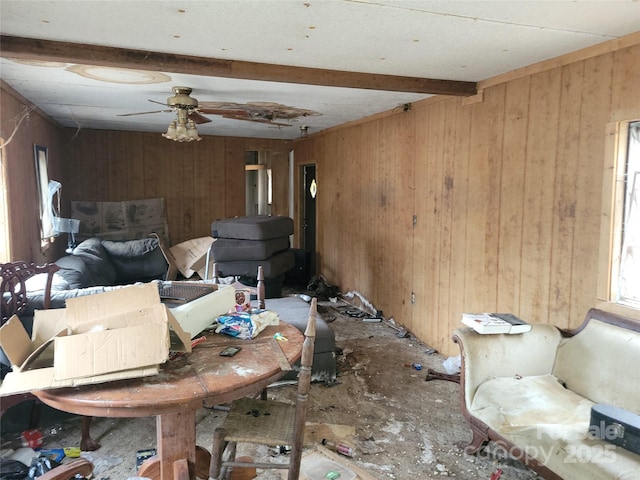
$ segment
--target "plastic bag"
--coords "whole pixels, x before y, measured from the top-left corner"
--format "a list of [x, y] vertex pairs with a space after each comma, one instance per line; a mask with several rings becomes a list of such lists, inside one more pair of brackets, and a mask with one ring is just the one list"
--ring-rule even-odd
[[23, 463], [17, 460], [1, 458], [0, 461], [0, 480], [20, 480], [27, 479], [29, 472], [29, 468]]
[[461, 368], [461, 356], [459, 355], [456, 357], [449, 357], [443, 362], [443, 366], [447, 374], [455, 374], [460, 372]]
[[44, 456], [40, 456], [33, 459], [29, 468], [28, 476], [27, 478], [31, 479], [35, 479], [39, 477], [48, 472], [54, 468], [60, 465], [60, 463], [48, 457]]
[[120, 464], [123, 462], [123, 458], [108, 455], [93, 451], [94, 452], [85, 451], [81, 452], [81, 457], [89, 461], [94, 465], [93, 473], [94, 477], [106, 471], [112, 467]]
[[261, 310], [255, 309], [249, 312], [235, 312], [219, 316], [217, 319], [218, 326], [214, 332], [221, 333], [243, 339], [250, 339], [256, 336], [269, 325], [279, 325], [279, 318], [276, 312], [265, 310]]

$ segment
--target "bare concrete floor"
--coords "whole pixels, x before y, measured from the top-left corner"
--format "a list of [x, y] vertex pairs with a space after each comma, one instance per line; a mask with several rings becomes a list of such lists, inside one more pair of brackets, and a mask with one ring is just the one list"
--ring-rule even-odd
[[[502, 479], [539, 479], [537, 475], [515, 460], [505, 459], [491, 443], [475, 457], [465, 454], [460, 447], [471, 440], [471, 432], [459, 410], [459, 384], [441, 380], [425, 381], [427, 367], [443, 371], [442, 363], [446, 359], [412, 337], [399, 338], [396, 330], [382, 323], [370, 323], [338, 313], [329, 302], [321, 302], [325, 318], [332, 319], [331, 326], [335, 332], [337, 345], [343, 352], [338, 357], [339, 378], [336, 385], [312, 384], [307, 422], [347, 426], [340, 431], [348, 432], [350, 426], [355, 435], [344, 434], [343, 442], [354, 445], [356, 453], [352, 461], [377, 479], [410, 480], [449, 477], [468, 479], [489, 479], [497, 469], [503, 470]], [[151, 418], [124, 419], [100, 418], [92, 422], [92, 435], [103, 447], [93, 454], [99, 467], [96, 479], [124, 480], [135, 475], [135, 451], [155, 447], [155, 420]], [[80, 438], [80, 421], [75, 417], [53, 419], [53, 424], [42, 426], [47, 448], [78, 446]], [[202, 408], [197, 415], [197, 443], [210, 450], [213, 430], [224, 418], [225, 412]], [[292, 399], [295, 387], [289, 385], [270, 389], [270, 395]], [[270, 455], [267, 449], [245, 451], [251, 455]], [[270, 472], [258, 475], [260, 479], [274, 478]], [[419, 371], [410, 366], [419, 362], [424, 368]]]

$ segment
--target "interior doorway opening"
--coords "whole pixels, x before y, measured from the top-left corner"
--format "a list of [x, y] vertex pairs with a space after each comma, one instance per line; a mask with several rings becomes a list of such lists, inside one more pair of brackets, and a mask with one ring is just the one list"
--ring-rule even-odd
[[301, 247], [303, 251], [307, 252], [310, 276], [316, 275], [316, 222], [317, 218], [316, 209], [316, 199], [318, 188], [316, 177], [316, 165], [302, 165], [301, 170], [303, 191], [301, 196], [302, 204], [302, 224]]
[[266, 156], [266, 152], [252, 151], [247, 151], [245, 157], [245, 170], [246, 174], [245, 195], [245, 212], [247, 216], [260, 215], [270, 215], [273, 196], [272, 184], [272, 172], [270, 168], [267, 168]]

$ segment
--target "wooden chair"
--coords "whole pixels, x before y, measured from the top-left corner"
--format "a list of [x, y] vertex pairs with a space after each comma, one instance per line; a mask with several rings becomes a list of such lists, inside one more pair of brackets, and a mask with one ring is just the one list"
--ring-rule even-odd
[[[51, 308], [51, 290], [54, 273], [60, 269], [56, 264], [47, 264], [40, 266], [24, 261], [17, 261], [0, 265], [0, 311], [1, 315], [0, 326], [14, 315], [19, 315], [25, 311], [27, 304], [27, 294], [26, 281], [34, 275], [46, 273], [47, 277], [44, 292], [43, 309]], [[0, 419], [8, 409], [22, 402], [30, 400], [34, 402], [29, 421], [29, 428], [37, 428], [41, 408], [41, 404], [35, 396], [29, 393], [1, 397], [0, 412]], [[83, 417], [82, 430], [81, 449], [86, 451], [99, 449], [100, 445], [91, 438], [89, 433], [90, 423], [90, 417]]]
[[[233, 402], [222, 427], [216, 428], [214, 434], [209, 477], [218, 480], [227, 479], [232, 467], [253, 467], [265, 469], [288, 469], [288, 480], [296, 480], [299, 476], [311, 378], [311, 369], [313, 361], [317, 308], [317, 299], [314, 298], [311, 303], [308, 322], [306, 327], [295, 404], [269, 400], [246, 397]], [[288, 464], [282, 464], [236, 461], [236, 443], [247, 443], [274, 446], [291, 445], [290, 460]]]
[[0, 290], [1, 300], [0, 304], [1, 318], [0, 324], [4, 324], [12, 315], [19, 315], [27, 308], [27, 299], [26, 280], [37, 274], [46, 273], [47, 277], [44, 293], [44, 301], [43, 305], [45, 309], [50, 308], [51, 289], [54, 273], [60, 269], [56, 264], [48, 264], [41, 266], [37, 266], [32, 263], [21, 261], [9, 263], [0, 264]]
[[[32, 263], [20, 261], [10, 263], [0, 264], [0, 326], [14, 315], [20, 315], [27, 308], [27, 294], [26, 281], [34, 275], [46, 273], [47, 277], [44, 293], [43, 308], [49, 308], [53, 275], [59, 268], [56, 264], [48, 264], [41, 266], [37, 266]], [[35, 401], [30, 417], [28, 428], [35, 428], [39, 421], [41, 405], [35, 396], [29, 393], [2, 397], [0, 407], [0, 419], [9, 408], [25, 401]]]

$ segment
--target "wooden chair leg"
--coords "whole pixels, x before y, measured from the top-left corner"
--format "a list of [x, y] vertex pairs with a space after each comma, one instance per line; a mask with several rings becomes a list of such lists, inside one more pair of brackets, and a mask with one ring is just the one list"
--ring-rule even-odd
[[82, 451], [94, 451], [100, 448], [101, 446], [99, 443], [92, 439], [90, 435], [90, 431], [91, 417], [83, 416], [82, 419], [81, 438], [80, 447]]
[[209, 471], [211, 463], [211, 455], [207, 449], [203, 447], [196, 445], [196, 451], [195, 472], [196, 478], [208, 480], [209, 476]]
[[226, 432], [223, 428], [216, 428], [214, 431], [213, 442], [211, 454], [211, 460], [209, 472], [209, 478], [217, 480], [221, 477], [220, 476], [223, 457], [223, 453], [225, 448], [225, 443], [224, 439]]
[[186, 459], [180, 459], [173, 462], [173, 478], [176, 480], [190, 480], [190, 476], [189, 472], [188, 463]]
[[472, 426], [472, 430], [473, 436], [471, 442], [467, 444], [464, 448], [464, 452], [469, 455], [473, 455], [489, 440], [487, 434], [477, 429]]
[[[226, 447], [227, 455], [226, 460], [230, 462], [236, 461], [236, 450], [237, 444], [234, 442], [228, 442]], [[233, 467], [223, 466], [221, 470], [220, 480], [227, 479], [227, 478], [231, 479], [233, 472]]]

